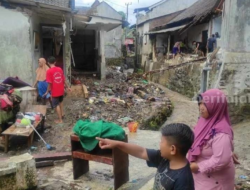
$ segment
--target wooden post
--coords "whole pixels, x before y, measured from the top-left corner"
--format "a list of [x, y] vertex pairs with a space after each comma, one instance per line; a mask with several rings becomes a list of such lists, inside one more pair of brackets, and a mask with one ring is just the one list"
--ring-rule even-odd
[[170, 53], [170, 34], [168, 37], [168, 48], [167, 59], [169, 59]]

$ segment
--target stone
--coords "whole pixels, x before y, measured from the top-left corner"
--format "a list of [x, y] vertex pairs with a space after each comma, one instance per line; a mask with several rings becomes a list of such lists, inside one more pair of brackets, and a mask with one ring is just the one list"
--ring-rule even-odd
[[7, 160], [3, 163], [1, 164], [0, 171], [0, 189], [2, 190], [23, 189], [31, 189], [36, 187], [37, 185], [36, 166], [34, 158], [29, 154], [27, 154], [29, 153], [18, 156], [12, 157]]

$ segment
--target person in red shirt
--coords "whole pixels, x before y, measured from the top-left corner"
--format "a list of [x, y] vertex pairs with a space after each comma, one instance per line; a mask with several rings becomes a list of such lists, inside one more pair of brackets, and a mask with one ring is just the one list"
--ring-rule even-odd
[[64, 89], [67, 88], [70, 92], [70, 88], [67, 85], [63, 71], [60, 67], [56, 67], [56, 59], [53, 57], [49, 57], [48, 60], [49, 66], [50, 64], [50, 69], [47, 71], [46, 76], [46, 81], [49, 83], [47, 91], [44, 96], [46, 96], [51, 90], [53, 108], [56, 108], [56, 111], [59, 119], [54, 121], [56, 122], [54, 123], [63, 123], [63, 115], [64, 117], [63, 111], [63, 107]]

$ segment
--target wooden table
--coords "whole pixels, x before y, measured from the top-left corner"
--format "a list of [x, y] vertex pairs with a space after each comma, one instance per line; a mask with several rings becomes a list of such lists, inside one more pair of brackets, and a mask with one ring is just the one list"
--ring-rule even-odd
[[[9, 141], [9, 137], [12, 136], [17, 136], [28, 137], [28, 147], [30, 147], [32, 145], [34, 137], [34, 132], [33, 128], [30, 127], [29, 129], [21, 127], [16, 127], [14, 124], [11, 126], [1, 134], [4, 135], [5, 141], [4, 146], [4, 150], [6, 154], [8, 151]], [[35, 124], [33, 125], [36, 129], [40, 124], [42, 125], [42, 129], [43, 131], [45, 117], [46, 113], [46, 106], [36, 105], [32, 105], [27, 107], [26, 112], [38, 112], [42, 114], [43, 116], [39, 122], [35, 122]]]
[[[12, 136], [17, 136], [28, 137], [28, 146], [29, 148], [32, 144], [34, 136], [34, 132], [33, 128], [29, 127], [31, 128], [27, 129], [22, 127], [17, 127], [14, 125], [13, 125], [10, 127], [1, 134], [4, 135], [5, 142], [4, 145], [4, 150], [6, 154], [8, 151], [9, 141], [9, 137]], [[41, 122], [40, 120], [40, 122], [36, 122], [33, 126], [36, 128]]]
[[47, 106], [41, 105], [29, 105], [25, 110], [25, 112], [38, 112], [42, 114], [44, 117], [46, 115], [47, 111]]

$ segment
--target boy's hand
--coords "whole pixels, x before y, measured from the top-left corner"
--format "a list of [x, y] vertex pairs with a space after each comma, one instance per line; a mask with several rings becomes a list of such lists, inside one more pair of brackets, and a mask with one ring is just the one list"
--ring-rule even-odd
[[46, 92], [43, 96], [43, 98], [46, 97], [49, 92]]
[[103, 138], [96, 137], [97, 140], [99, 140], [99, 145], [101, 149], [112, 149], [116, 147], [117, 145], [117, 141], [106, 139], [101, 139]]

